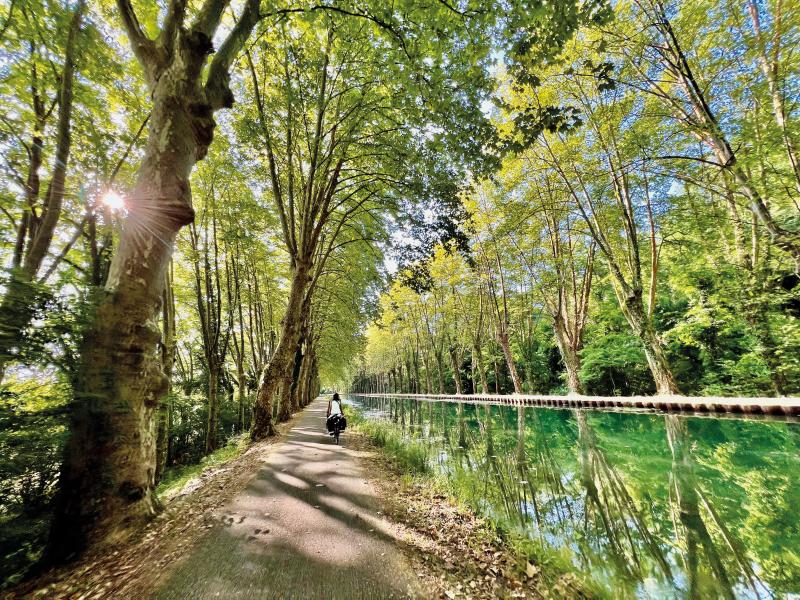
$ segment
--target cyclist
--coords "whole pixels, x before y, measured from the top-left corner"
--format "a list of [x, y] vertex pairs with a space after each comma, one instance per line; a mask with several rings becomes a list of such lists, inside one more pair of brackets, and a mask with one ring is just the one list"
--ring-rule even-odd
[[337, 430], [344, 430], [346, 426], [346, 420], [341, 399], [338, 393], [334, 393], [332, 399], [328, 401], [327, 414], [327, 419], [326, 423], [328, 431], [334, 436]]

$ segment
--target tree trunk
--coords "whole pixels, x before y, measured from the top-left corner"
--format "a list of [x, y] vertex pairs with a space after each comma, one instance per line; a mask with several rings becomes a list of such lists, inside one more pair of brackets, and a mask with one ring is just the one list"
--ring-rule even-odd
[[306, 406], [312, 402], [319, 394], [318, 377], [317, 360], [313, 342], [308, 349], [307, 354], [304, 360], [307, 360], [308, 365], [305, 377], [306, 380], [304, 397], [305, 399], [304, 406]]
[[570, 394], [583, 394], [582, 386], [579, 378], [579, 374], [581, 365], [579, 353], [580, 348], [575, 348], [570, 342], [566, 329], [566, 325], [563, 317], [556, 315], [553, 326], [556, 340], [566, 370], [568, 390]]
[[300, 404], [298, 396], [298, 388], [301, 382], [301, 376], [304, 359], [302, 333], [301, 335], [301, 339], [298, 343], [295, 352], [293, 366], [291, 386], [291, 390], [290, 413], [293, 413], [300, 409]]
[[434, 351], [434, 355], [437, 367], [438, 385], [438, 394], [445, 394], [444, 369], [443, 364], [443, 360], [440, 352], [435, 349]]
[[256, 441], [275, 434], [272, 422], [272, 401], [282, 389], [290, 390], [294, 355], [299, 339], [303, 316], [302, 309], [309, 280], [309, 265], [298, 263], [294, 267], [291, 287], [285, 315], [283, 320], [280, 340], [262, 375], [254, 409], [251, 438]]
[[520, 379], [516, 368], [510, 346], [509, 337], [507, 331], [500, 331], [498, 334], [498, 342], [500, 343], [511, 378], [514, 388], [514, 393], [519, 394], [523, 392]]
[[298, 409], [303, 409], [306, 405], [306, 399], [310, 383], [309, 379], [310, 359], [307, 354], [308, 350], [303, 355], [297, 384], [295, 393]]
[[[779, 71], [778, 48], [773, 49], [772, 58], [768, 57], [765, 43], [761, 29], [758, 5], [755, 0], [748, 0], [748, 7], [756, 40], [759, 64], [767, 82], [770, 96], [772, 101], [773, 114], [776, 124], [780, 130], [785, 149], [794, 177], [795, 189], [800, 193], [800, 162], [794, 140], [791, 134], [786, 112], [785, 102], [782, 91], [779, 86], [778, 75]], [[777, 12], [778, 23], [773, 23], [773, 28], [780, 28], [781, 15], [782, 11], [779, 2]], [[776, 33], [775, 45], [779, 44], [781, 40]]]
[[482, 352], [480, 343], [476, 341], [473, 346], [475, 355], [477, 369], [480, 377], [481, 387], [481, 393], [485, 394], [489, 394], [489, 388], [485, 365], [483, 361]]
[[403, 374], [404, 370], [401, 362], [397, 368], [399, 381], [400, 385], [400, 393], [407, 393], [408, 391], [405, 386], [404, 383]]
[[416, 387], [414, 379], [413, 380], [412, 361], [410, 355], [410, 353], [406, 353], [406, 371], [408, 379], [409, 387], [409, 393], [416, 393]]
[[657, 395], [674, 395], [680, 393], [679, 389], [673, 375], [661, 341], [654, 330], [652, 324], [647, 317], [641, 299], [641, 294], [635, 294], [625, 300], [623, 311], [631, 327], [641, 341], [650, 370], [654, 379]]
[[471, 393], [476, 395], [478, 388], [478, 383], [476, 371], [476, 360], [474, 351], [474, 347], [470, 357], [470, 375]]
[[214, 364], [209, 366], [208, 397], [208, 408], [207, 423], [205, 445], [205, 454], [209, 454], [213, 452], [217, 449], [217, 444], [219, 421], [219, 393], [218, 388], [220, 373], [219, 365]]
[[414, 349], [412, 356], [412, 360], [414, 368], [415, 382], [414, 392], [418, 394], [421, 392], [421, 384], [420, 369], [419, 362], [420, 362], [418, 349]]
[[449, 348], [449, 353], [451, 362], [451, 366], [453, 373], [453, 377], [455, 385], [455, 392], [458, 396], [463, 394], [460, 372], [460, 366], [458, 363], [457, 350], [455, 346], [451, 345]]
[[154, 493], [156, 453], [155, 412], [168, 386], [157, 351], [160, 335], [158, 321], [166, 272], [178, 230], [193, 220], [189, 175], [196, 161], [203, 157], [215, 126], [210, 112], [193, 103], [182, 80], [171, 72], [164, 73], [153, 91], [153, 110], [149, 125], [149, 138], [133, 192], [128, 201], [128, 213], [107, 281], [81, 346], [81, 361], [74, 385], [74, 396], [70, 410], [70, 436], [65, 448], [48, 557], [54, 560], [66, 560], [88, 544], [115, 543], [156, 512], [157, 502]]
[[246, 382], [243, 362], [239, 361], [237, 365], [237, 397], [238, 403], [237, 426], [237, 431], [241, 433], [244, 431], [245, 423], [246, 388]]
[[427, 351], [423, 353], [423, 366], [425, 374], [425, 393], [430, 394], [433, 387], [432, 385], [430, 371], [430, 361], [429, 354]]
[[[743, 298], [739, 298], [746, 320], [751, 326], [762, 349], [761, 353], [770, 369], [770, 377], [776, 396], [785, 396], [786, 379], [781, 370], [782, 362], [778, 354], [775, 341], [769, 321], [767, 308], [760, 298], [762, 283], [759, 266], [753, 262], [758, 259], [758, 252], [749, 253], [746, 247], [745, 234], [738, 208], [735, 201], [733, 192], [726, 177], [726, 188], [723, 196], [725, 200], [732, 227], [736, 252], [736, 263], [747, 275], [747, 281], [743, 285], [746, 291]], [[754, 228], [753, 235], [758, 239], [758, 230]]]
[[761, 348], [761, 354], [770, 371], [770, 379], [776, 396], [786, 396], [786, 379], [782, 370], [783, 362], [778, 351], [777, 344], [772, 332], [768, 315], [768, 306], [760, 297], [755, 283], [752, 276], [747, 293], [748, 298], [745, 303], [746, 318]]
[[750, 201], [752, 211], [756, 215], [770, 235], [774, 244], [792, 256], [796, 264], [800, 266], [800, 233], [787, 230], [775, 221], [766, 202], [757, 189], [751, 178], [740, 163], [735, 153], [708, 102], [703, 89], [698, 83], [687, 58], [663, 6], [659, 4], [656, 9], [657, 25], [674, 60], [669, 66], [676, 76], [678, 85], [684, 90], [692, 108], [692, 113], [698, 124], [695, 128], [698, 138], [710, 147], [722, 169], [726, 170], [737, 184], [740, 192]]
[[[171, 276], [168, 272], [165, 283], [162, 329], [163, 334], [162, 353], [162, 368], [171, 385], [171, 381], [175, 358], [176, 345], [175, 334], [175, 312], [174, 297], [172, 286]], [[159, 482], [167, 465], [169, 455], [170, 437], [170, 429], [172, 418], [172, 399], [168, 389], [166, 395], [162, 398], [159, 409], [158, 431], [156, 444], [157, 450], [155, 481]]]
[[564, 362], [567, 375], [567, 382], [569, 393], [574, 394], [583, 394], [583, 388], [579, 377], [580, 367], [580, 357], [577, 352], [572, 349], [568, 349], [566, 353], [562, 356]]

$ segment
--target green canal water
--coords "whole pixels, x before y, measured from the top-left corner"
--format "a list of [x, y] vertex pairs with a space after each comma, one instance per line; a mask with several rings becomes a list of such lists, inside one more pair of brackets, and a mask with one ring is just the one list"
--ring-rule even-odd
[[800, 598], [800, 423], [759, 420], [700, 418], [675, 415], [525, 408], [355, 396], [348, 401], [362, 408], [368, 418], [388, 420], [408, 440], [425, 445], [431, 467], [445, 477], [456, 494], [502, 525], [565, 557], [616, 598]]

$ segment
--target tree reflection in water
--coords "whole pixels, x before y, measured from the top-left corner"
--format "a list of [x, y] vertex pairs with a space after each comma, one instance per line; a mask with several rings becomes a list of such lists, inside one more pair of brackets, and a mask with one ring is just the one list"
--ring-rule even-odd
[[[683, 417], [559, 410], [392, 399], [361, 398], [358, 402], [397, 423], [407, 436], [430, 445], [438, 470], [447, 477], [456, 494], [490, 517], [572, 560], [576, 567], [612, 592], [613, 597], [724, 598], [760, 598], [800, 592], [800, 574], [787, 574], [784, 567], [796, 565], [797, 517], [787, 498], [794, 497], [789, 489], [800, 473], [797, 450], [798, 424], [703, 420]], [[785, 530], [755, 531], [751, 523], [787, 523]], [[772, 480], [783, 495], [772, 503], [769, 489], [755, 483]], [[778, 463], [785, 472], [776, 476], [769, 468]], [[756, 507], [757, 514], [749, 514], [746, 506]]]
[[612, 465], [598, 444], [585, 412], [577, 409], [574, 413], [578, 434], [578, 460], [581, 483], [585, 492], [584, 514], [585, 518], [585, 543], [590, 546], [597, 546], [600, 539], [613, 558], [616, 566], [626, 580], [643, 580], [652, 568], [648, 563], [652, 560], [667, 580], [672, 580], [672, 574], [662, 546], [652, 533], [643, 510], [637, 507], [619, 470]]
[[[688, 578], [688, 598], [722, 597], [733, 599], [735, 595], [729, 572], [723, 562], [721, 549], [731, 558], [730, 573], [740, 574], [756, 598], [767, 592], [753, 570], [741, 543], [731, 532], [712, 505], [696, 478], [690, 440], [685, 419], [679, 416], [667, 415], [665, 419], [666, 432], [672, 456], [672, 465], [670, 481], [670, 502], [677, 546], [682, 549], [684, 565]], [[712, 536], [706, 524], [707, 517], [715, 525], [724, 547], [720, 547]], [[710, 571], [712, 577], [704, 576], [703, 565]], [[701, 501], [705, 510], [701, 512]]]

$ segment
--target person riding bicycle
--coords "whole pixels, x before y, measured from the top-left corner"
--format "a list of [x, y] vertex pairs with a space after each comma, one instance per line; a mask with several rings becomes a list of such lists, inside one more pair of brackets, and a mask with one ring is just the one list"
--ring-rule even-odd
[[340, 431], [345, 429], [346, 425], [346, 420], [341, 399], [338, 393], [334, 393], [332, 399], [328, 401], [327, 414], [327, 419], [326, 424], [328, 430], [333, 436], [337, 425]]

